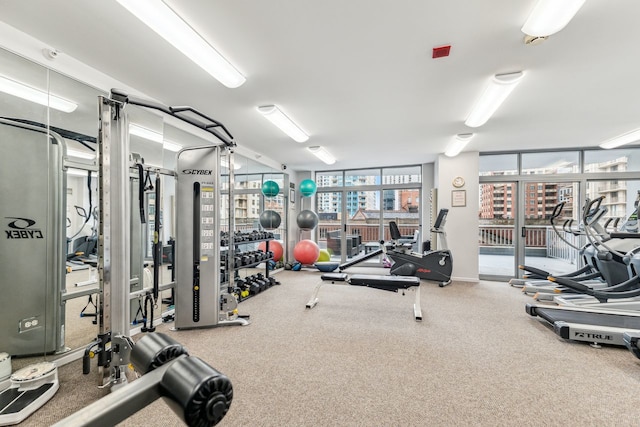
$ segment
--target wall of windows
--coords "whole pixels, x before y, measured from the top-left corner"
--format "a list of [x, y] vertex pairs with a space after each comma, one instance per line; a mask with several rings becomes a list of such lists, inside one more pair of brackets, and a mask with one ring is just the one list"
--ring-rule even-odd
[[[336, 171], [317, 172], [314, 178], [318, 188], [315, 200], [315, 206], [319, 219], [319, 224], [315, 231], [315, 237], [321, 248], [327, 248], [335, 260], [344, 260], [379, 249], [379, 240], [389, 240], [388, 222], [394, 220], [399, 226], [402, 234], [413, 236], [415, 232], [420, 230], [421, 216], [422, 168], [418, 165], [414, 166], [383, 168], [376, 168]], [[372, 260], [375, 265], [383, 260], [379, 257]]]
[[[585, 150], [489, 154], [479, 156], [480, 179], [480, 198], [478, 207], [480, 272], [481, 278], [491, 278], [498, 272], [505, 276], [517, 275], [517, 264], [530, 265], [556, 272], [567, 272], [575, 270], [580, 261], [577, 251], [564, 244], [550, 226], [550, 218], [554, 209], [559, 203], [564, 202], [562, 214], [557, 221], [560, 226], [566, 221], [573, 220], [573, 225], [579, 224], [583, 205], [586, 199], [593, 199], [604, 196], [603, 206], [608, 209], [602, 220], [612, 231], [621, 226], [634, 209], [640, 185], [640, 148], [629, 147], [613, 150]], [[582, 244], [576, 237], [567, 235], [566, 238]]]

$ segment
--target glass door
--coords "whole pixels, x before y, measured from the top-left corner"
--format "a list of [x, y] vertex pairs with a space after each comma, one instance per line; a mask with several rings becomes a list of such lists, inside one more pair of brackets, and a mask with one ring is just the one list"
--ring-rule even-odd
[[481, 279], [490, 280], [507, 280], [515, 275], [517, 239], [516, 225], [517, 213], [517, 182], [501, 182], [480, 184], [479, 193], [479, 273]]
[[412, 250], [416, 252], [421, 252], [420, 235], [420, 212], [419, 208], [420, 190], [416, 188], [414, 189], [383, 190], [382, 208], [384, 221], [383, 226], [384, 232], [383, 239], [386, 241], [391, 240], [389, 229], [389, 221], [395, 221], [399, 229], [403, 243], [411, 242], [413, 245]]
[[[347, 212], [346, 227], [347, 232], [345, 237], [347, 250], [346, 255], [347, 260], [356, 258], [366, 254], [371, 254], [380, 248], [380, 224], [381, 220], [380, 209], [380, 190], [373, 191], [348, 191], [346, 194], [346, 208]], [[379, 265], [382, 259], [379, 255], [363, 261], [361, 265]]]
[[343, 220], [342, 191], [336, 191], [334, 192], [316, 192], [316, 200], [317, 212], [319, 220], [317, 228], [317, 241], [320, 248], [325, 249], [329, 252], [332, 261], [344, 262], [343, 254], [347, 248], [343, 248], [342, 240]]
[[[582, 267], [578, 248], [582, 245], [583, 238], [570, 230], [578, 231], [580, 222], [582, 202], [579, 196], [579, 182], [525, 182], [522, 187], [523, 191], [521, 214], [524, 216], [520, 234], [524, 241], [524, 265], [534, 267], [551, 273], [560, 274], [570, 273]], [[564, 201], [563, 209], [559, 217], [554, 219], [558, 233], [552, 227], [550, 220], [555, 207]]]
[[[415, 189], [369, 190], [318, 191], [316, 195], [316, 203], [319, 222], [317, 229], [317, 241], [321, 249], [327, 249], [331, 256], [331, 260], [343, 263], [371, 254], [380, 249], [380, 240], [390, 241], [389, 221], [395, 221], [406, 241], [416, 242], [415, 251], [419, 250], [420, 211], [419, 205], [420, 188]], [[362, 261], [359, 266], [382, 266], [383, 256], [376, 255]]]

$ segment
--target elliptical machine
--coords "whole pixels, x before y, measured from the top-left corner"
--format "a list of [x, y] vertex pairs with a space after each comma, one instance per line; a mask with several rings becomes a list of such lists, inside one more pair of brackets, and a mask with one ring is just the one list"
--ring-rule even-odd
[[[518, 268], [523, 271], [523, 277], [510, 279], [509, 283], [513, 286], [522, 288], [525, 293], [538, 292], [545, 286], [549, 286], [550, 282], [546, 279], [550, 276], [561, 277], [568, 277], [581, 282], [592, 280], [605, 281], [594, 256], [597, 252], [590, 242], [585, 245], [581, 246], [567, 239], [559, 229], [556, 221], [561, 217], [566, 202], [562, 201], [555, 206], [549, 220], [552, 227], [557, 237], [568, 246], [578, 251], [585, 265], [578, 270], [560, 275], [528, 265], [519, 265]], [[566, 219], [561, 230], [566, 234], [570, 234], [574, 236], [586, 236], [586, 228], [592, 225], [598, 227], [598, 222], [606, 212], [606, 209], [599, 209], [604, 196], [592, 201], [587, 200], [584, 207], [581, 223], [578, 227], [572, 227], [573, 219]], [[602, 228], [598, 228], [598, 232], [605, 232]]]
[[439, 287], [443, 287], [451, 283], [452, 265], [452, 255], [447, 246], [446, 235], [444, 227], [449, 209], [441, 209], [433, 226], [431, 232], [436, 233], [440, 238], [441, 244], [443, 249], [430, 251], [422, 253], [416, 253], [411, 250], [411, 243], [407, 244], [402, 244], [398, 243], [401, 237], [397, 224], [393, 221], [389, 221], [389, 227], [392, 239], [395, 243], [386, 249], [386, 254], [392, 259], [393, 263], [389, 274], [403, 276], [415, 276], [427, 280], [439, 282]]

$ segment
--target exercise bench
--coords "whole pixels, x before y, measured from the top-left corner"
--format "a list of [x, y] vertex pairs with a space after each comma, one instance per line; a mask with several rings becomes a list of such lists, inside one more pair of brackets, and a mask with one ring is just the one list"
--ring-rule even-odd
[[413, 276], [399, 276], [377, 275], [356, 274], [349, 276], [345, 273], [326, 273], [321, 276], [322, 281], [317, 285], [310, 300], [306, 305], [307, 310], [315, 307], [319, 301], [318, 295], [322, 284], [326, 281], [331, 281], [331, 283], [342, 282], [357, 286], [362, 286], [394, 292], [398, 292], [415, 288], [414, 317], [416, 321], [422, 321], [422, 313], [420, 303], [420, 278]]

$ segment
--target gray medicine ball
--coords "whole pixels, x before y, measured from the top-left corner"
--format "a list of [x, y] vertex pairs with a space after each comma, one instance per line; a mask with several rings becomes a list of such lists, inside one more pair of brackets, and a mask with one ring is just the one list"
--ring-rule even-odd
[[264, 210], [260, 215], [259, 220], [260, 224], [264, 229], [268, 230], [272, 230], [276, 229], [280, 226], [281, 222], [281, 216], [276, 212], [272, 210]]
[[297, 224], [300, 229], [305, 231], [312, 230], [317, 226], [319, 220], [318, 215], [314, 212], [310, 210], [302, 210], [297, 216]]

